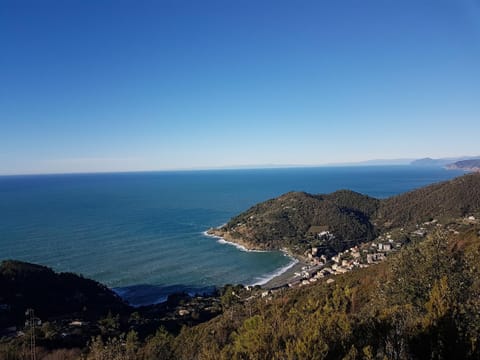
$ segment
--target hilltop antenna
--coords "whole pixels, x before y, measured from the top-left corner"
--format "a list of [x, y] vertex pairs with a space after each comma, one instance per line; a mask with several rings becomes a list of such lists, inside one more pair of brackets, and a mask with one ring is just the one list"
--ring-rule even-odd
[[28, 327], [30, 327], [30, 358], [31, 360], [35, 360], [37, 359], [36, 354], [36, 348], [35, 327], [35, 323], [37, 319], [35, 317], [34, 310], [30, 308], [26, 312], [27, 320], [26, 322]]

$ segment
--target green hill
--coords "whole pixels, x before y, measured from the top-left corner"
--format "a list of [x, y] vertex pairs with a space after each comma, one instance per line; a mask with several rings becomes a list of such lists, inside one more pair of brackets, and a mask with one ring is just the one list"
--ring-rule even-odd
[[340, 250], [348, 243], [370, 240], [375, 237], [375, 229], [369, 218], [377, 211], [379, 201], [370, 197], [346, 190], [342, 190], [328, 195], [312, 195], [301, 192], [292, 192], [256, 205], [245, 212], [235, 217], [222, 228], [212, 232], [229, 240], [240, 243], [248, 248], [265, 249], [276, 249], [287, 247], [299, 252], [303, 247], [316, 241], [316, 235], [322, 231], [328, 231], [335, 234], [335, 238], [327, 240], [324, 246]]
[[[219, 229], [211, 229], [210, 233], [253, 249], [275, 249], [288, 248], [295, 253], [300, 254], [310, 246], [323, 246], [325, 250], [340, 251], [356, 243], [372, 240], [378, 232], [398, 227], [412, 226], [434, 218], [456, 218], [480, 211], [480, 174], [469, 174], [450, 181], [439, 183], [386, 199], [380, 200], [348, 190], [337, 191], [331, 194], [313, 195], [301, 192], [292, 192], [256, 205], [232, 219], [224, 226]], [[323, 231], [327, 231], [333, 234], [334, 238], [321, 241], [317, 234]]]
[[468, 174], [448, 181], [428, 186], [409, 192], [383, 200], [376, 215], [376, 220], [381, 227], [390, 228], [413, 225], [427, 221], [433, 218], [444, 219], [463, 217], [480, 211], [480, 174]]
[[72, 273], [56, 273], [49, 268], [42, 266], [18, 261], [8, 260], [0, 263], [0, 304], [10, 310], [0, 316], [0, 326], [11, 324], [11, 320], [22, 319], [27, 308], [34, 308], [37, 316], [44, 319], [68, 314], [72, 316], [78, 315], [87, 319], [97, 319], [111, 311], [115, 313], [123, 313], [128, 307], [121, 298], [105, 286], [97, 282]]

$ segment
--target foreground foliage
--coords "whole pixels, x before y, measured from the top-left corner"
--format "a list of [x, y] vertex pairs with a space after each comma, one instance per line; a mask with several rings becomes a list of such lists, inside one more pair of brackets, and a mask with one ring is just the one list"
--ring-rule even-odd
[[450, 239], [443, 233], [436, 233], [423, 242], [407, 247], [388, 263], [339, 277], [331, 286], [325, 284], [281, 293], [270, 301], [257, 301], [254, 316], [247, 316], [245, 307], [232, 309], [234, 316], [231, 321], [224, 315], [210, 322], [191, 329], [186, 329], [174, 340], [175, 356], [180, 359], [371, 359], [377, 358], [400, 359], [458, 359], [479, 358], [480, 306], [479, 238], [476, 228], [456, 239]]
[[[200, 325], [183, 327], [179, 333], [172, 333], [161, 327], [155, 332], [140, 335], [135, 329], [118, 333], [118, 317], [110, 315], [99, 321], [106, 331], [92, 338], [84, 351], [56, 349], [39, 358], [50, 359], [74, 359], [81, 358], [90, 360], [151, 359], [451, 359], [478, 359], [480, 355], [479, 343], [480, 337], [480, 247], [479, 228], [472, 226], [459, 236], [438, 231], [421, 242], [410, 244], [383, 263], [336, 277], [332, 285], [325, 282], [297, 289], [284, 289], [264, 298], [251, 296], [241, 287], [226, 287], [221, 297], [222, 315]], [[0, 346], [0, 359], [22, 359], [21, 348], [10, 342]], [[137, 313], [135, 322], [143, 321]]]
[[[480, 270], [479, 263], [480, 249], [479, 228], [472, 228], [462, 235], [452, 238], [443, 232], [437, 232], [424, 241], [408, 246], [385, 263], [336, 277], [335, 283], [328, 285], [324, 283], [303, 288], [282, 290], [270, 297], [234, 302], [225, 291], [224, 314], [210, 321], [194, 327], [184, 327], [176, 337], [161, 329], [141, 343], [134, 333], [129, 333], [126, 339], [111, 339], [104, 342], [101, 338], [93, 339], [86, 359], [327, 359], [478, 359], [480, 355]], [[239, 290], [232, 287], [230, 291]]]

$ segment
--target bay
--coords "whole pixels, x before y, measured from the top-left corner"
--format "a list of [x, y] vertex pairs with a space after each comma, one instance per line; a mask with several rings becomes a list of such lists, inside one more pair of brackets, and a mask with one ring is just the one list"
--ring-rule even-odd
[[289, 191], [304, 191], [312, 193], [326, 193], [341, 189], [349, 189], [380, 198], [396, 195], [422, 186], [452, 178], [463, 173], [436, 168], [405, 166], [366, 166], [362, 167], [338, 167], [160, 172], [13, 176], [0, 176], [0, 260], [15, 259], [47, 265], [58, 271], [76, 272], [106, 284], [133, 304], [147, 304], [164, 300], [167, 295], [175, 291], [203, 292], [227, 283], [255, 284], [264, 282], [289, 265], [292, 260], [279, 252], [245, 252], [203, 234], [208, 228], [218, 226], [255, 204]]

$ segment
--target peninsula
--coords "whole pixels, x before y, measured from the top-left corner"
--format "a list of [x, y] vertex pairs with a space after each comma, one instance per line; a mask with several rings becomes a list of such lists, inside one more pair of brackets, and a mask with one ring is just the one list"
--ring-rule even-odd
[[328, 194], [314, 195], [302, 192], [291, 192], [261, 203], [236, 216], [222, 227], [209, 229], [208, 234], [217, 236], [251, 250], [285, 250], [294, 255], [301, 257], [310, 249], [317, 248], [319, 254], [334, 254], [365, 242], [371, 241], [382, 233], [402, 228], [414, 229], [417, 225], [435, 219], [459, 218], [479, 210], [480, 202], [480, 174], [468, 174], [449, 181], [436, 184], [385, 199], [377, 199], [348, 190], [343, 190]]

